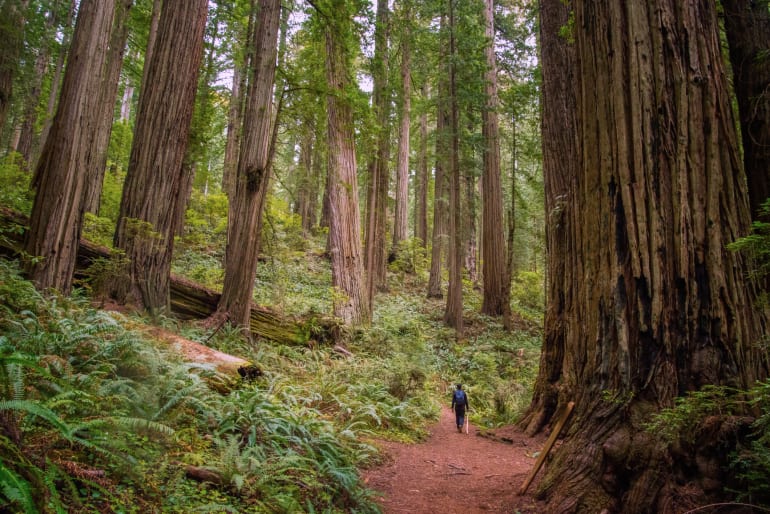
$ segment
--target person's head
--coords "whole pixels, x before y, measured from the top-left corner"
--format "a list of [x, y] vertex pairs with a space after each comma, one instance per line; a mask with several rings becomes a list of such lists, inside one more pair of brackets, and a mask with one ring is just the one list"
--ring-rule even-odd
[[462, 389], [462, 384], [458, 384], [460, 383], [456, 384], [456, 388], [459, 390]]

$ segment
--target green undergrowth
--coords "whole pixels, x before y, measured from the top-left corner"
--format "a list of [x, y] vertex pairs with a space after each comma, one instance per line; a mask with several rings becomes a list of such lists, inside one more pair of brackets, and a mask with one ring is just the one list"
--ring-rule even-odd
[[[378, 445], [383, 439], [418, 443], [438, 417], [441, 404], [448, 405], [453, 383], [462, 382], [470, 395], [472, 422], [488, 427], [513, 422], [527, 404], [539, 352], [538, 320], [515, 315], [513, 332], [503, 330], [500, 321], [475, 314], [479, 301], [472, 284], [466, 284], [466, 331], [461, 341], [442, 322], [444, 302], [424, 299], [427, 276], [424, 260], [414, 246], [391, 269], [389, 290], [377, 295], [371, 328], [350, 330], [338, 348], [316, 344], [308, 347], [277, 345], [267, 341], [249, 341], [240, 330], [226, 325], [217, 329], [160, 316], [151, 321], [183, 336], [255, 363], [263, 373], [254, 379], [239, 381], [225, 394], [210, 385], [226, 382], [208, 367], [183, 362], [172, 350], [145, 336], [148, 320], [97, 310], [84, 292], [97, 288], [87, 273], [83, 288], [71, 297], [43, 297], [22, 277], [15, 261], [0, 261], [0, 429], [0, 511], [31, 512], [379, 512], [374, 495], [361, 481], [359, 471], [380, 461]], [[303, 253], [291, 245], [273, 243], [271, 257], [259, 263], [254, 300], [288, 316], [329, 314], [332, 295], [328, 262], [319, 251]], [[206, 257], [188, 240], [175, 263], [176, 270], [216, 288], [221, 277], [215, 268], [216, 252]], [[275, 220], [273, 231], [287, 229]]]

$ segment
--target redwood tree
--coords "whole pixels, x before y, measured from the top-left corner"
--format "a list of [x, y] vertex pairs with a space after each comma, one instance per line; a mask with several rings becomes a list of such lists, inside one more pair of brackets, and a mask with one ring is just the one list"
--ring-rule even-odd
[[499, 126], [497, 112], [498, 105], [496, 67], [494, 48], [494, 39], [493, 0], [485, 0], [484, 16], [487, 44], [485, 51], [487, 70], [485, 76], [486, 107], [482, 114], [482, 132], [484, 144], [482, 187], [482, 250], [483, 300], [481, 312], [493, 316], [507, 315], [509, 310], [509, 288], [506, 283], [511, 279], [507, 275], [503, 221], [503, 210], [500, 161]]
[[388, 191], [390, 180], [389, 162], [390, 150], [390, 124], [391, 96], [388, 78], [389, 62], [388, 50], [389, 42], [390, 15], [387, 0], [377, 0], [374, 59], [372, 64], [373, 96], [372, 100], [377, 126], [375, 132], [375, 153], [369, 167], [370, 172], [367, 201], [366, 250], [365, 258], [368, 302], [371, 311], [375, 291], [386, 286], [387, 254], [386, 240]]
[[184, 174], [190, 168], [183, 166], [195, 99], [198, 77], [203, 51], [203, 39], [207, 15], [208, 0], [165, 0], [161, 10], [155, 40], [150, 42], [150, 57], [145, 63], [134, 136], [115, 238], [115, 246], [124, 250], [131, 262], [129, 290], [151, 313], [168, 309], [170, 271], [175, 231], [179, 223], [180, 205], [186, 202], [182, 191], [188, 182]]
[[332, 284], [337, 290], [334, 301], [334, 313], [347, 324], [368, 324], [371, 316], [364, 279], [363, 253], [361, 245], [356, 156], [352, 108], [349, 97], [351, 54], [349, 46], [353, 37], [352, 16], [347, 0], [330, 0], [321, 14], [325, 22], [327, 98], [328, 162], [327, 193], [328, 197], [329, 241], [332, 272]]
[[36, 194], [31, 214], [25, 250], [33, 259], [28, 262], [27, 268], [33, 281], [41, 289], [54, 288], [65, 294], [70, 292], [83, 218], [83, 199], [86, 182], [86, 173], [98, 124], [99, 101], [109, 36], [115, 8], [114, 0], [82, 0], [80, 6], [57, 111], [33, 178], [33, 184]]
[[280, 0], [259, 0], [254, 45], [254, 61], [247, 94], [235, 187], [235, 194], [230, 203], [228, 219], [228, 236], [226, 252], [224, 286], [218, 309], [220, 313], [227, 312], [232, 322], [242, 326], [248, 326], [258, 256], [262, 217], [269, 184], [269, 154], [273, 125], [272, 106], [280, 12]]
[[729, 52], [733, 75], [733, 83], [739, 109], [740, 116], [744, 161], [749, 187], [749, 196], [752, 215], [756, 217], [763, 202], [770, 198], [770, 2], [766, 0], [722, 0], [724, 12], [725, 25], [729, 46]]
[[[561, 361], [541, 367], [538, 385], [549, 384], [562, 402], [575, 401], [573, 421], [565, 441], [556, 452], [538, 491], [548, 499], [548, 512], [679, 512], [684, 498], [689, 505], [711, 501], [723, 490], [726, 453], [704, 432], [695, 432], [695, 444], [661, 444], [643, 425], [660, 409], [673, 406], [677, 398], [710, 384], [745, 388], [768, 375], [767, 356], [754, 342], [760, 339], [768, 319], [755, 302], [756, 288], [747, 280], [742, 257], [725, 249], [725, 244], [748, 233], [750, 218], [748, 198], [721, 55], [718, 23], [714, 3], [671, 0], [599, 3], [583, 0], [573, 2], [574, 67], [576, 152], [565, 157], [575, 161], [575, 175], [563, 187], [567, 195], [550, 204], [549, 223], [563, 223], [563, 255], [551, 251], [549, 269], [568, 269], [566, 280], [559, 283], [567, 295], [562, 305], [548, 307], [544, 357]], [[711, 430], [730, 438], [742, 423], [717, 416], [707, 421]], [[556, 68], [551, 61], [559, 45], [544, 45], [542, 55], [545, 85]], [[544, 18], [560, 0], [542, 0]], [[533, 409], [548, 409], [536, 393]], [[553, 157], [553, 140], [543, 147]], [[568, 98], [553, 107], [572, 106]], [[570, 200], [563, 211], [557, 202]], [[543, 40], [559, 36], [543, 32]]]
[[401, 3], [401, 32], [400, 36], [401, 48], [401, 62], [400, 67], [402, 87], [401, 94], [401, 105], [396, 173], [396, 184], [395, 197], [396, 201], [393, 231], [393, 246], [392, 253], [397, 252], [400, 242], [408, 238], [408, 193], [409, 171], [410, 139], [411, 109], [411, 56], [410, 43], [411, 5], [410, 0], [406, 0]]
[[462, 274], [464, 249], [465, 241], [463, 237], [463, 213], [461, 193], [461, 178], [459, 158], [460, 151], [459, 144], [460, 135], [459, 118], [457, 72], [458, 59], [457, 46], [456, 0], [448, 0], [449, 58], [449, 130], [450, 136], [448, 185], [449, 193], [449, 218], [448, 231], [449, 235], [448, 264], [449, 279], [444, 317], [444, 322], [449, 326], [455, 328], [458, 338], [462, 336], [463, 330], [463, 317]]

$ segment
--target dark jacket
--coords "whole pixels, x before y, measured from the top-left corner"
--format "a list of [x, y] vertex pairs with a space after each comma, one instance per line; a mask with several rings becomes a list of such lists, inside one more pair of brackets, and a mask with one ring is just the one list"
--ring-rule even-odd
[[[455, 390], [452, 395], [452, 409], [458, 408], [456, 409], [463, 411], [469, 407], [468, 398], [464, 390]], [[457, 403], [457, 392], [461, 393], [465, 401], [464, 403]]]

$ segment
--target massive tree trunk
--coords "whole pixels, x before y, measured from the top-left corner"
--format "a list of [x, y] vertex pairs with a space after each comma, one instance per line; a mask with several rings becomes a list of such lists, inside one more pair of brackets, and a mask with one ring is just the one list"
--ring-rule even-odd
[[124, 250], [131, 261], [129, 292], [151, 313], [167, 310], [169, 301], [169, 278], [175, 231], [178, 225], [177, 207], [188, 179], [184, 175], [188, 168], [183, 165], [193, 112], [200, 66], [203, 53], [203, 40], [207, 14], [208, 0], [165, 0], [161, 11], [156, 39], [151, 45], [150, 59], [146, 62], [128, 171], [124, 187], [114, 245]]
[[[676, 398], [711, 384], [745, 388], [768, 375], [767, 355], [754, 343], [766, 332], [767, 316], [756, 303], [756, 286], [748, 282], [743, 257], [727, 250], [725, 244], [748, 233], [750, 218], [748, 198], [721, 55], [715, 6], [709, 2], [682, 3], [676, 0], [622, 3], [574, 2], [575, 67], [555, 70], [552, 51], [559, 45], [543, 45], [545, 91], [560, 92], [548, 74], [557, 71], [568, 80], [569, 69], [574, 69], [577, 150], [565, 160], [575, 160], [575, 178], [551, 176], [555, 167], [547, 166], [549, 209], [549, 251], [549, 271], [567, 270], [563, 281], [550, 283], [544, 358], [532, 407], [549, 409], [548, 397], [575, 401], [574, 420], [563, 445], [558, 449], [538, 490], [548, 501], [548, 512], [680, 512], [686, 503], [694, 505], [718, 499], [723, 490], [726, 452], [707, 436], [671, 446], [661, 443], [642, 426], [660, 409], [673, 406]], [[562, 178], [564, 198], [555, 197], [551, 180]], [[561, 3], [542, 2], [542, 20]], [[718, 418], [711, 423], [726, 432], [737, 430]], [[555, 157], [551, 140], [543, 147], [549, 158]], [[548, 108], [571, 106], [569, 98]], [[556, 297], [553, 287], [563, 287], [564, 298]], [[544, 128], [561, 119], [544, 120]]]
[[560, 33], [570, 20], [569, 6], [560, 0], [540, 0], [540, 32], [541, 64], [543, 76], [542, 97], [543, 110], [541, 124], [546, 222], [546, 246], [547, 250], [545, 336], [540, 358], [539, 372], [536, 380], [531, 407], [521, 424], [530, 436], [539, 432], [552, 417], [558, 403], [566, 404], [569, 398], [559, 398], [559, 394], [569, 313], [574, 311], [574, 287], [577, 270], [575, 234], [576, 214], [575, 190], [577, 186], [578, 166], [582, 149], [578, 141], [575, 89], [575, 47]]
[[272, 110], [273, 90], [275, 75], [280, 8], [280, 0], [259, 0], [258, 5], [259, 12], [254, 33], [255, 41], [253, 74], [250, 78], [243, 123], [242, 140], [235, 187], [235, 196], [231, 201], [228, 219], [228, 239], [226, 253], [224, 287], [218, 311], [229, 313], [231, 322], [243, 326], [248, 326], [250, 307], [257, 264], [263, 212], [269, 185], [269, 164], [273, 119]]
[[464, 243], [463, 232], [463, 210], [462, 206], [459, 155], [459, 124], [458, 91], [456, 80], [457, 74], [457, 43], [455, 12], [455, 0], [448, 0], [449, 46], [449, 67], [450, 135], [451, 139], [449, 181], [449, 255], [448, 264], [449, 280], [446, 306], [444, 316], [444, 322], [449, 326], [455, 328], [458, 339], [462, 337], [463, 331], [463, 315], [462, 276]]
[[352, 20], [348, 15], [347, 0], [333, 0], [329, 3], [332, 13], [326, 18], [326, 75], [329, 92], [327, 97], [328, 137], [328, 176], [329, 242], [332, 272], [332, 286], [337, 289], [334, 299], [334, 314], [348, 324], [357, 325], [370, 323], [371, 315], [364, 278], [363, 254], [361, 245], [356, 156], [352, 108], [347, 92], [349, 86], [350, 56], [346, 44], [351, 30]]
[[397, 252], [399, 244], [408, 238], [408, 193], [409, 171], [410, 141], [411, 109], [411, 66], [410, 43], [411, 33], [409, 29], [411, 22], [411, 9], [410, 0], [406, 0], [402, 4], [401, 63], [400, 68], [402, 84], [401, 98], [401, 112], [398, 145], [397, 167], [396, 172], [395, 211], [393, 231], [393, 255]]
[[83, 0], [80, 4], [76, 26], [58, 108], [50, 133], [34, 175], [33, 184], [36, 194], [30, 218], [30, 225], [25, 250], [33, 259], [27, 263], [27, 270], [39, 289], [55, 288], [64, 294], [70, 293], [83, 215], [83, 200], [88, 164], [92, 151], [91, 147], [98, 125], [95, 113], [99, 111], [100, 91], [109, 35], [115, 8], [114, 0]]
[[506, 315], [510, 308], [509, 301], [509, 289], [506, 285], [510, 280], [506, 271], [505, 244], [503, 229], [503, 207], [501, 181], [499, 134], [497, 110], [498, 106], [496, 68], [494, 48], [494, 39], [493, 0], [485, 0], [484, 18], [485, 22], [485, 35], [489, 42], [485, 50], [487, 68], [485, 80], [486, 107], [482, 114], [482, 134], [485, 148], [483, 156], [484, 168], [482, 180], [482, 253], [483, 299], [481, 312], [493, 316]]
[[99, 107], [100, 111], [96, 113], [97, 125], [91, 158], [89, 164], [84, 201], [84, 209], [88, 212], [99, 214], [99, 210], [104, 177], [107, 161], [107, 154], [114, 118], [114, 114], [124, 53], [127, 41], [129, 28], [128, 19], [133, 0], [117, 0], [113, 25], [109, 43], [109, 48], [105, 65], [103, 85], [100, 92]]
[[387, 245], [386, 238], [388, 191], [390, 179], [389, 163], [390, 147], [390, 110], [391, 96], [388, 78], [389, 60], [389, 10], [387, 0], [378, 0], [377, 5], [375, 33], [375, 45], [372, 75], [373, 79], [373, 105], [377, 122], [376, 137], [376, 152], [373, 161], [370, 165], [370, 180], [368, 187], [366, 240], [366, 265], [367, 293], [371, 311], [375, 292], [386, 286], [387, 254]]
[[739, 107], [745, 168], [747, 176], [751, 214], [757, 218], [760, 207], [770, 196], [770, 6], [768, 0], [723, 0], [722, 5], [724, 10], [726, 31], [729, 44], [729, 51], [733, 74], [733, 84]]

